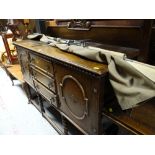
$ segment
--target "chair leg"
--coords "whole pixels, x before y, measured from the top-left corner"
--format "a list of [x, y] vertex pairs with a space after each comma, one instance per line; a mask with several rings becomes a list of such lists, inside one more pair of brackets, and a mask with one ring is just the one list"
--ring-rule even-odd
[[13, 80], [15, 79], [8, 71], [6, 66], [2, 63], [1, 62], [2, 68], [3, 68], [10, 79], [12, 83], [12, 86], [14, 86], [14, 81]]

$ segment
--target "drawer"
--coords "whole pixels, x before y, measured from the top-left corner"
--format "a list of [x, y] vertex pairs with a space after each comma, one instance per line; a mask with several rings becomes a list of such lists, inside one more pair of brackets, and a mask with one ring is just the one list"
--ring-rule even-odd
[[51, 76], [53, 76], [53, 67], [51, 62], [43, 58], [41, 58], [41, 57], [36, 55], [30, 54], [30, 57], [31, 65], [44, 72]]
[[38, 81], [43, 85], [49, 89], [50, 90], [54, 92], [55, 94], [55, 84], [54, 79], [49, 76], [48, 75], [44, 73], [39, 70], [36, 69], [32, 67], [32, 70], [34, 78]]
[[57, 96], [45, 87], [39, 82], [38, 81], [34, 79], [34, 84], [37, 91], [39, 93], [46, 99], [51, 103], [49, 104], [51, 104], [57, 107]]

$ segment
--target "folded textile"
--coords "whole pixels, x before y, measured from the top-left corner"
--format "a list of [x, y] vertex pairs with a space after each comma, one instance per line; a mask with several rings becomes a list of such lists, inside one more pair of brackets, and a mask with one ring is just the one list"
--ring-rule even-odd
[[28, 39], [39, 40], [43, 37], [43, 34], [37, 33], [32, 33], [34, 34], [29, 34], [27, 37]]
[[70, 45], [65, 42], [65, 40], [58, 38], [48, 37], [44, 35], [43, 35], [40, 41], [47, 43], [51, 46], [57, 47], [58, 48], [64, 51], [78, 55], [79, 55], [88, 59], [108, 64], [109, 78], [110, 81], [113, 88], [119, 104], [123, 110], [132, 108], [136, 106], [142, 102], [152, 98], [155, 97], [155, 66], [148, 65], [143, 63], [139, 63], [139, 62], [127, 59], [125, 54], [113, 51], [98, 48], [89, 46], [86, 47], [74, 45]]

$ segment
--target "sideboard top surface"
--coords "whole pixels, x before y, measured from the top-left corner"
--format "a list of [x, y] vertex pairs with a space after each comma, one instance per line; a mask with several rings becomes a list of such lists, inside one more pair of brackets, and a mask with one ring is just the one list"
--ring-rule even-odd
[[82, 58], [76, 55], [65, 52], [55, 47], [50, 46], [45, 43], [39, 41], [27, 40], [21, 40], [23, 41], [18, 41], [14, 42], [14, 45], [20, 46], [28, 49], [37, 53], [42, 54], [44, 55], [55, 59], [69, 64], [72, 65], [76, 66], [94, 73], [100, 75], [105, 74], [108, 70], [107, 65], [105, 64], [100, 63], [93, 61], [88, 60], [84, 58]]

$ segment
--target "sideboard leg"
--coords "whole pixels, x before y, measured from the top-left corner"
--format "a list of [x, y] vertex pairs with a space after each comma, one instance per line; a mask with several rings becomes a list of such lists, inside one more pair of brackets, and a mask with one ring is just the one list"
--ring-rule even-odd
[[62, 122], [64, 129], [64, 135], [68, 135], [68, 124], [66, 119], [63, 115], [62, 117]]
[[22, 85], [23, 88], [25, 92], [28, 99], [28, 104], [32, 103], [31, 102], [31, 94], [29, 86], [25, 81]]
[[43, 102], [42, 99], [41, 95], [38, 94], [38, 98], [41, 111], [42, 116], [45, 116], [43, 115], [45, 111], [44, 110]]

